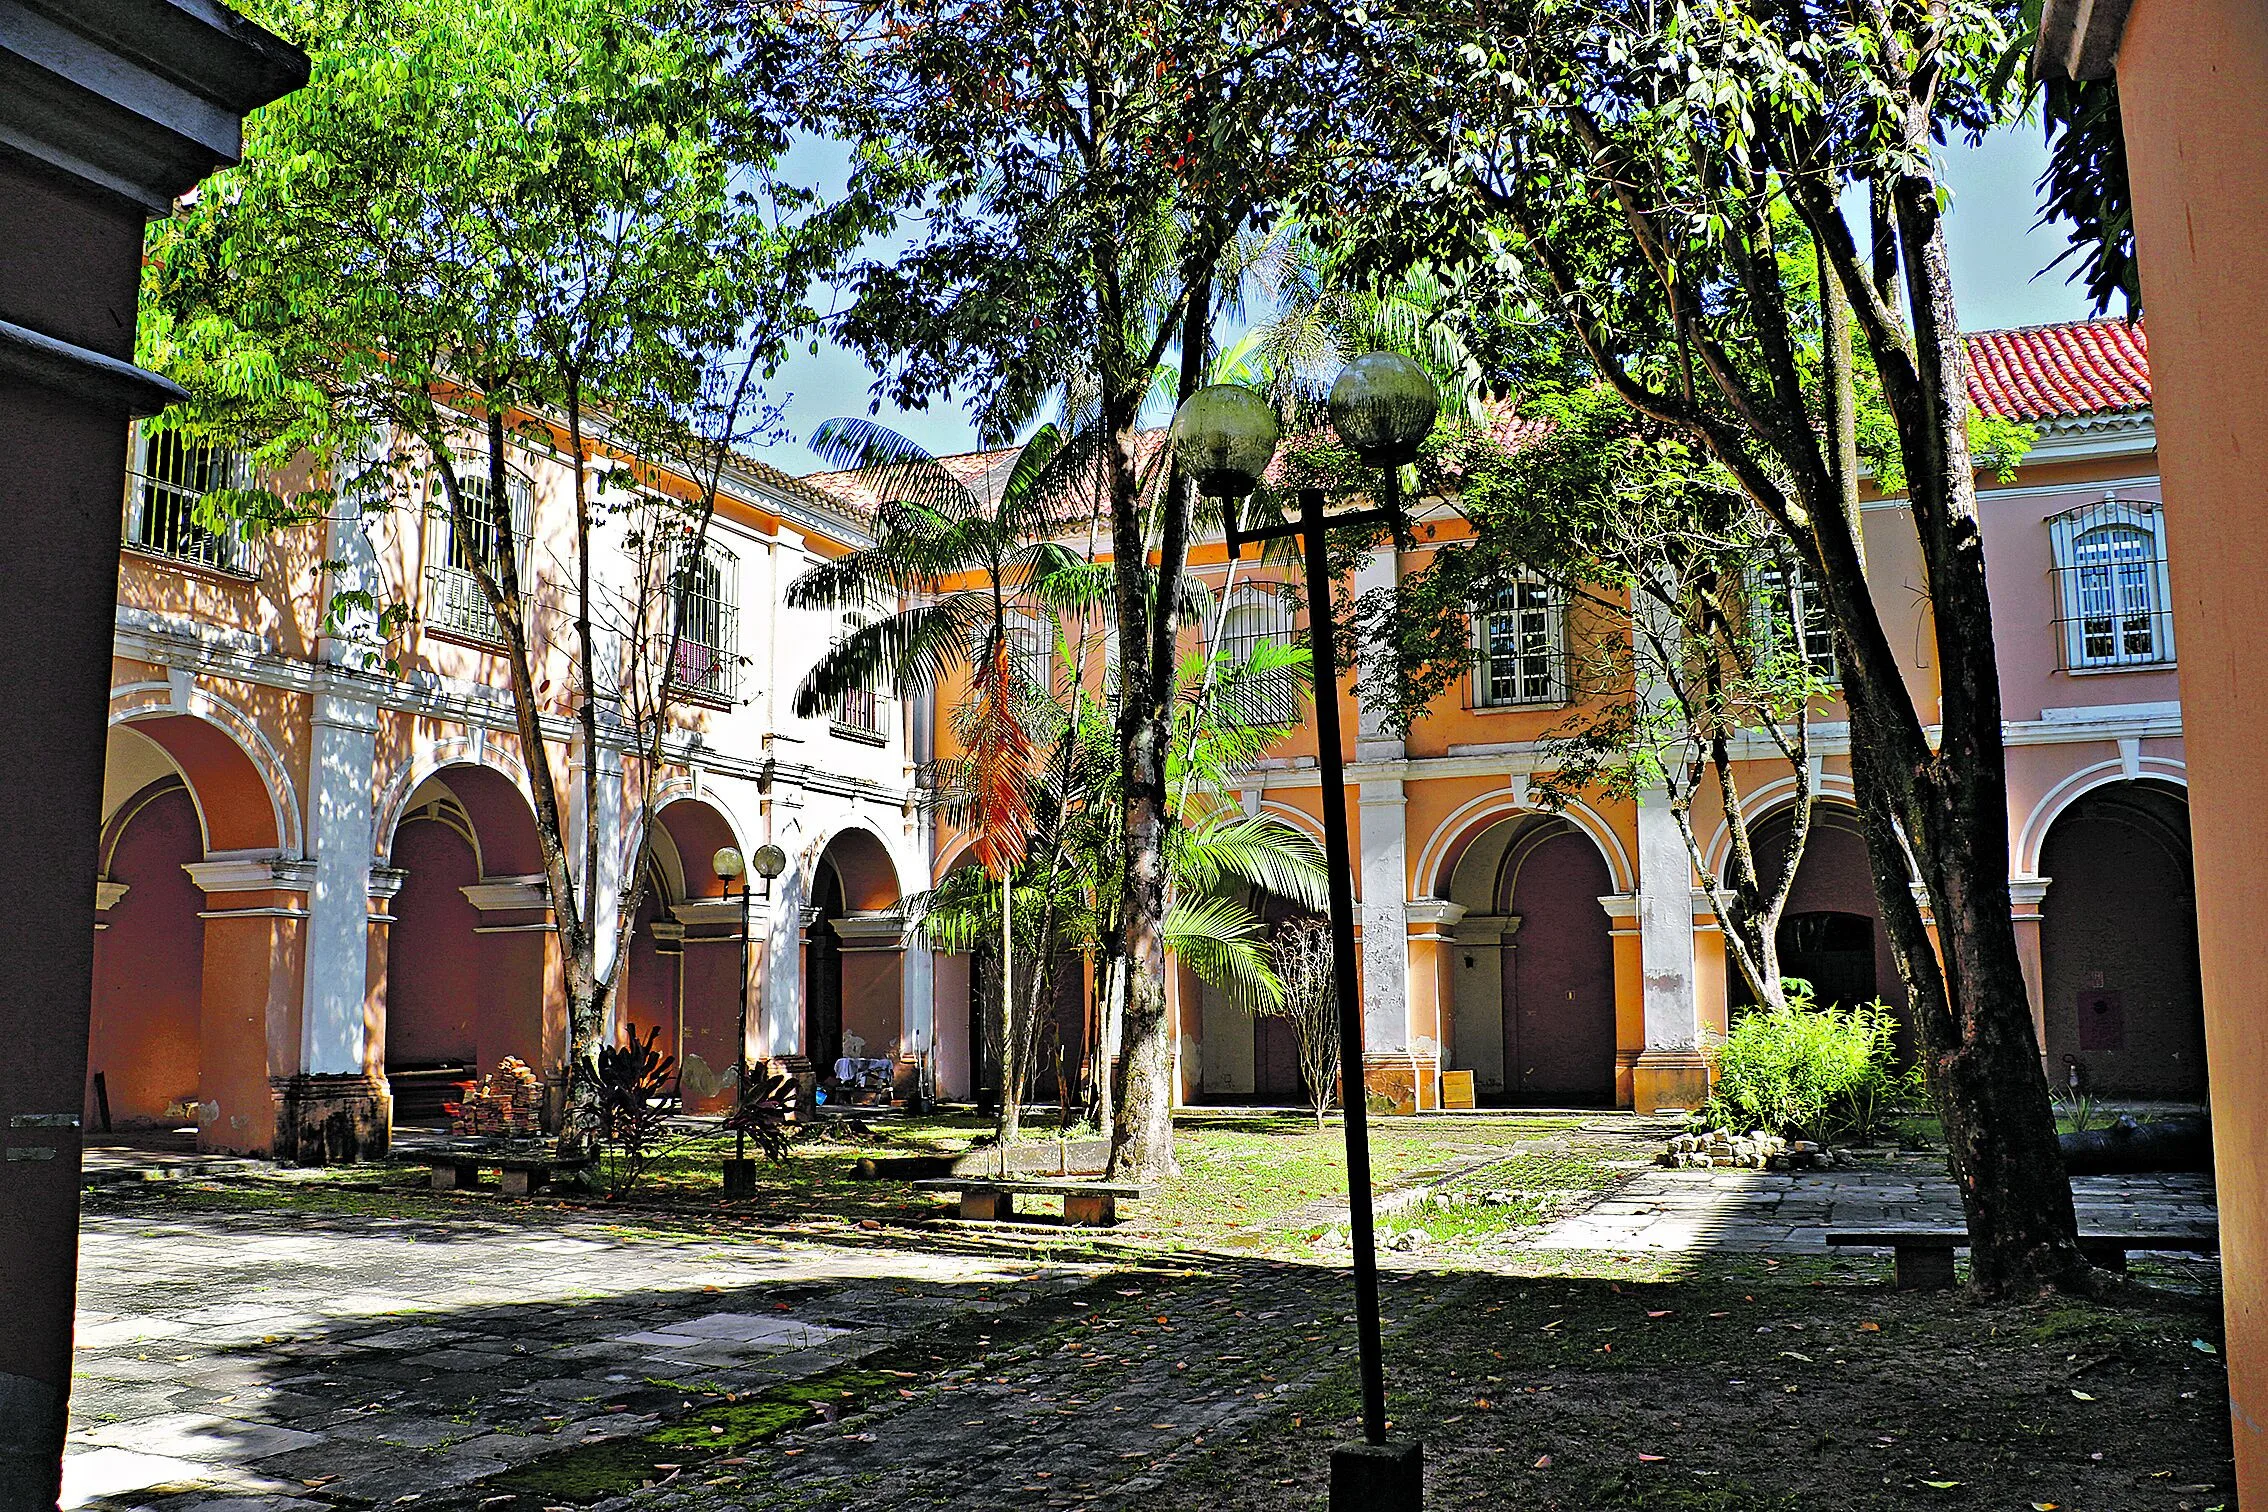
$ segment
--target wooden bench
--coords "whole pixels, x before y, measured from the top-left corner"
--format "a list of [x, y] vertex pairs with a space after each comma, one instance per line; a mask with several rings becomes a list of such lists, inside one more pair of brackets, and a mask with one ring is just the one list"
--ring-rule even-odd
[[1115, 1223], [1117, 1200], [1141, 1200], [1155, 1189], [1146, 1185], [1078, 1179], [1080, 1178], [1004, 1177], [959, 1177], [922, 1180], [912, 1183], [917, 1190], [959, 1193], [959, 1217], [992, 1222], [1013, 1217], [1015, 1195], [1061, 1196], [1066, 1223], [1104, 1227]]
[[502, 1194], [510, 1196], [528, 1196], [541, 1189], [557, 1175], [586, 1169], [590, 1161], [535, 1154], [521, 1155], [450, 1150], [438, 1150], [406, 1156], [407, 1160], [429, 1167], [434, 1191], [477, 1188], [482, 1170], [497, 1170]]
[[[1837, 1247], [1888, 1248], [1893, 1251], [1894, 1285], [1900, 1289], [1945, 1289], [1956, 1285], [1954, 1252], [1969, 1248], [1969, 1236], [1962, 1230], [1893, 1229], [1878, 1231], [1838, 1231], [1827, 1234], [1826, 1244]], [[2081, 1235], [2078, 1245], [2094, 1265], [2124, 1271], [2129, 1250], [2211, 1253], [2219, 1250], [2218, 1236], [2203, 1234]]]

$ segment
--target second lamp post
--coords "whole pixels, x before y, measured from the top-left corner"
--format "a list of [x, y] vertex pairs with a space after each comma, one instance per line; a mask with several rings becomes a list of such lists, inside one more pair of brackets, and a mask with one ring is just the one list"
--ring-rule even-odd
[[1407, 533], [1400, 503], [1399, 468], [1413, 460], [1438, 415], [1438, 393], [1420, 365], [1394, 353], [1372, 353], [1350, 362], [1334, 383], [1327, 406], [1332, 429], [1363, 464], [1384, 474], [1376, 503], [1333, 513], [1324, 489], [1300, 488], [1297, 517], [1247, 524], [1239, 519], [1239, 503], [1259, 490], [1281, 437], [1276, 412], [1262, 396], [1236, 385], [1203, 388], [1182, 404], [1172, 424], [1177, 458], [1204, 494], [1221, 499], [1232, 559], [1248, 543], [1296, 536], [1301, 543], [1308, 608], [1335, 990], [1341, 1043], [1340, 1083], [1347, 1159], [1364, 1438], [1332, 1450], [1331, 1512], [1416, 1512], [1422, 1501], [1422, 1449], [1416, 1439], [1388, 1440], [1363, 1062], [1363, 1046], [1338, 695], [1339, 672], [1330, 600], [1329, 529], [1386, 525], [1398, 540]]

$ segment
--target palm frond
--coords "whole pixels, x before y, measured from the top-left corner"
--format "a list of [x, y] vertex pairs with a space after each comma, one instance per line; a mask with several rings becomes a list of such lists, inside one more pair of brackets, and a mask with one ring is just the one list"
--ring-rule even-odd
[[948, 516], [963, 517], [975, 510], [977, 501], [965, 483], [920, 444], [872, 420], [842, 416], [822, 423], [811, 437], [810, 449], [833, 468], [861, 472], [865, 483], [880, 500], [914, 505]]
[[1271, 815], [1230, 812], [1183, 824], [1175, 836], [1173, 862], [1186, 888], [1201, 893], [1217, 892], [1225, 882], [1243, 883], [1312, 910], [1328, 903], [1328, 877], [1321, 848], [1304, 832]]
[[1168, 912], [1162, 928], [1167, 947], [1202, 980], [1226, 993], [1234, 1006], [1260, 1012], [1281, 1002], [1281, 986], [1274, 971], [1268, 942], [1260, 919], [1237, 900], [1216, 896], [1178, 899]]

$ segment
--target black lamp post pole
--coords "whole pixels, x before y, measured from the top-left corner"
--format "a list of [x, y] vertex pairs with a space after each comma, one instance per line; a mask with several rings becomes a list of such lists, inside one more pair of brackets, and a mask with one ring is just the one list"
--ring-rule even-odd
[[1310, 620], [1311, 650], [1335, 989], [1341, 1042], [1341, 1081], [1365, 1440], [1374, 1445], [1386, 1442], [1381, 1325], [1363, 1063], [1363, 1031], [1357, 965], [1334, 630], [1331, 608], [1324, 494], [1308, 488], [1299, 494], [1300, 522]]
[[743, 1111], [746, 1107], [748, 1087], [747, 1046], [751, 912], [750, 901], [750, 876], [744, 872], [742, 877], [738, 1024], [736, 1043], [736, 1100], [735, 1105], [736, 1161], [746, 1162], [745, 1144], [746, 1134]]

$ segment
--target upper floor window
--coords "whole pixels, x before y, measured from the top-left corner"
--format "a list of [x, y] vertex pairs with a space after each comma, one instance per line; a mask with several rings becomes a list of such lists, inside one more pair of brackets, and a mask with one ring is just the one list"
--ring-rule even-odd
[[454, 513], [445, 508], [437, 524], [437, 537], [428, 576], [427, 622], [430, 626], [475, 639], [500, 642], [502, 636], [476, 574], [485, 571], [493, 576], [502, 566], [504, 540], [509, 534], [521, 586], [529, 581], [533, 491], [531, 482], [518, 472], [506, 472], [506, 499], [500, 503], [493, 497], [485, 458], [458, 459], [459, 490], [468, 520], [461, 529]]
[[670, 681], [683, 691], [729, 701], [737, 695], [740, 660], [737, 641], [737, 562], [732, 552], [710, 540], [697, 551], [689, 540], [680, 548], [671, 573], [671, 604], [673, 643]]
[[2122, 500], [2113, 496], [2054, 517], [2049, 521], [2054, 549], [2062, 666], [2074, 670], [2170, 664], [2174, 657], [2163, 513], [2155, 502]]
[[1478, 707], [1508, 707], [1561, 703], [1566, 700], [1564, 628], [1565, 606], [1562, 596], [1545, 582], [1525, 579], [1500, 589], [1492, 600], [1474, 614], [1473, 702]]
[[1791, 645], [1800, 651], [1809, 672], [1833, 682], [1840, 682], [1840, 671], [1834, 642], [1833, 627], [1824, 595], [1800, 563], [1775, 561], [1758, 572], [1756, 593], [1765, 651], [1776, 652]]
[[[1296, 644], [1295, 612], [1278, 589], [1255, 586], [1240, 592], [1221, 620], [1219, 652], [1226, 664], [1222, 676], [1250, 661], [1264, 644], [1290, 647]], [[1300, 682], [1292, 667], [1284, 667], [1267, 673], [1244, 677], [1237, 683], [1237, 696], [1223, 702], [1231, 720], [1254, 725], [1291, 724], [1300, 719]]]
[[[881, 720], [881, 695], [870, 685], [845, 689], [838, 697], [831, 713], [830, 723], [833, 734], [870, 744], [881, 744], [885, 741]], [[866, 626], [870, 617], [862, 611], [851, 610], [843, 613], [838, 645]]]
[[1008, 618], [1007, 629], [1010, 653], [1015, 659], [1019, 673], [1028, 686], [1043, 694], [1052, 694], [1054, 637], [1046, 621], [1036, 615], [1013, 612]]
[[127, 542], [145, 551], [227, 572], [244, 572], [246, 557], [240, 531], [233, 525], [214, 531], [195, 517], [200, 500], [216, 490], [249, 487], [249, 470], [233, 452], [188, 441], [178, 431], [148, 431], [137, 438], [134, 469], [129, 479]]

